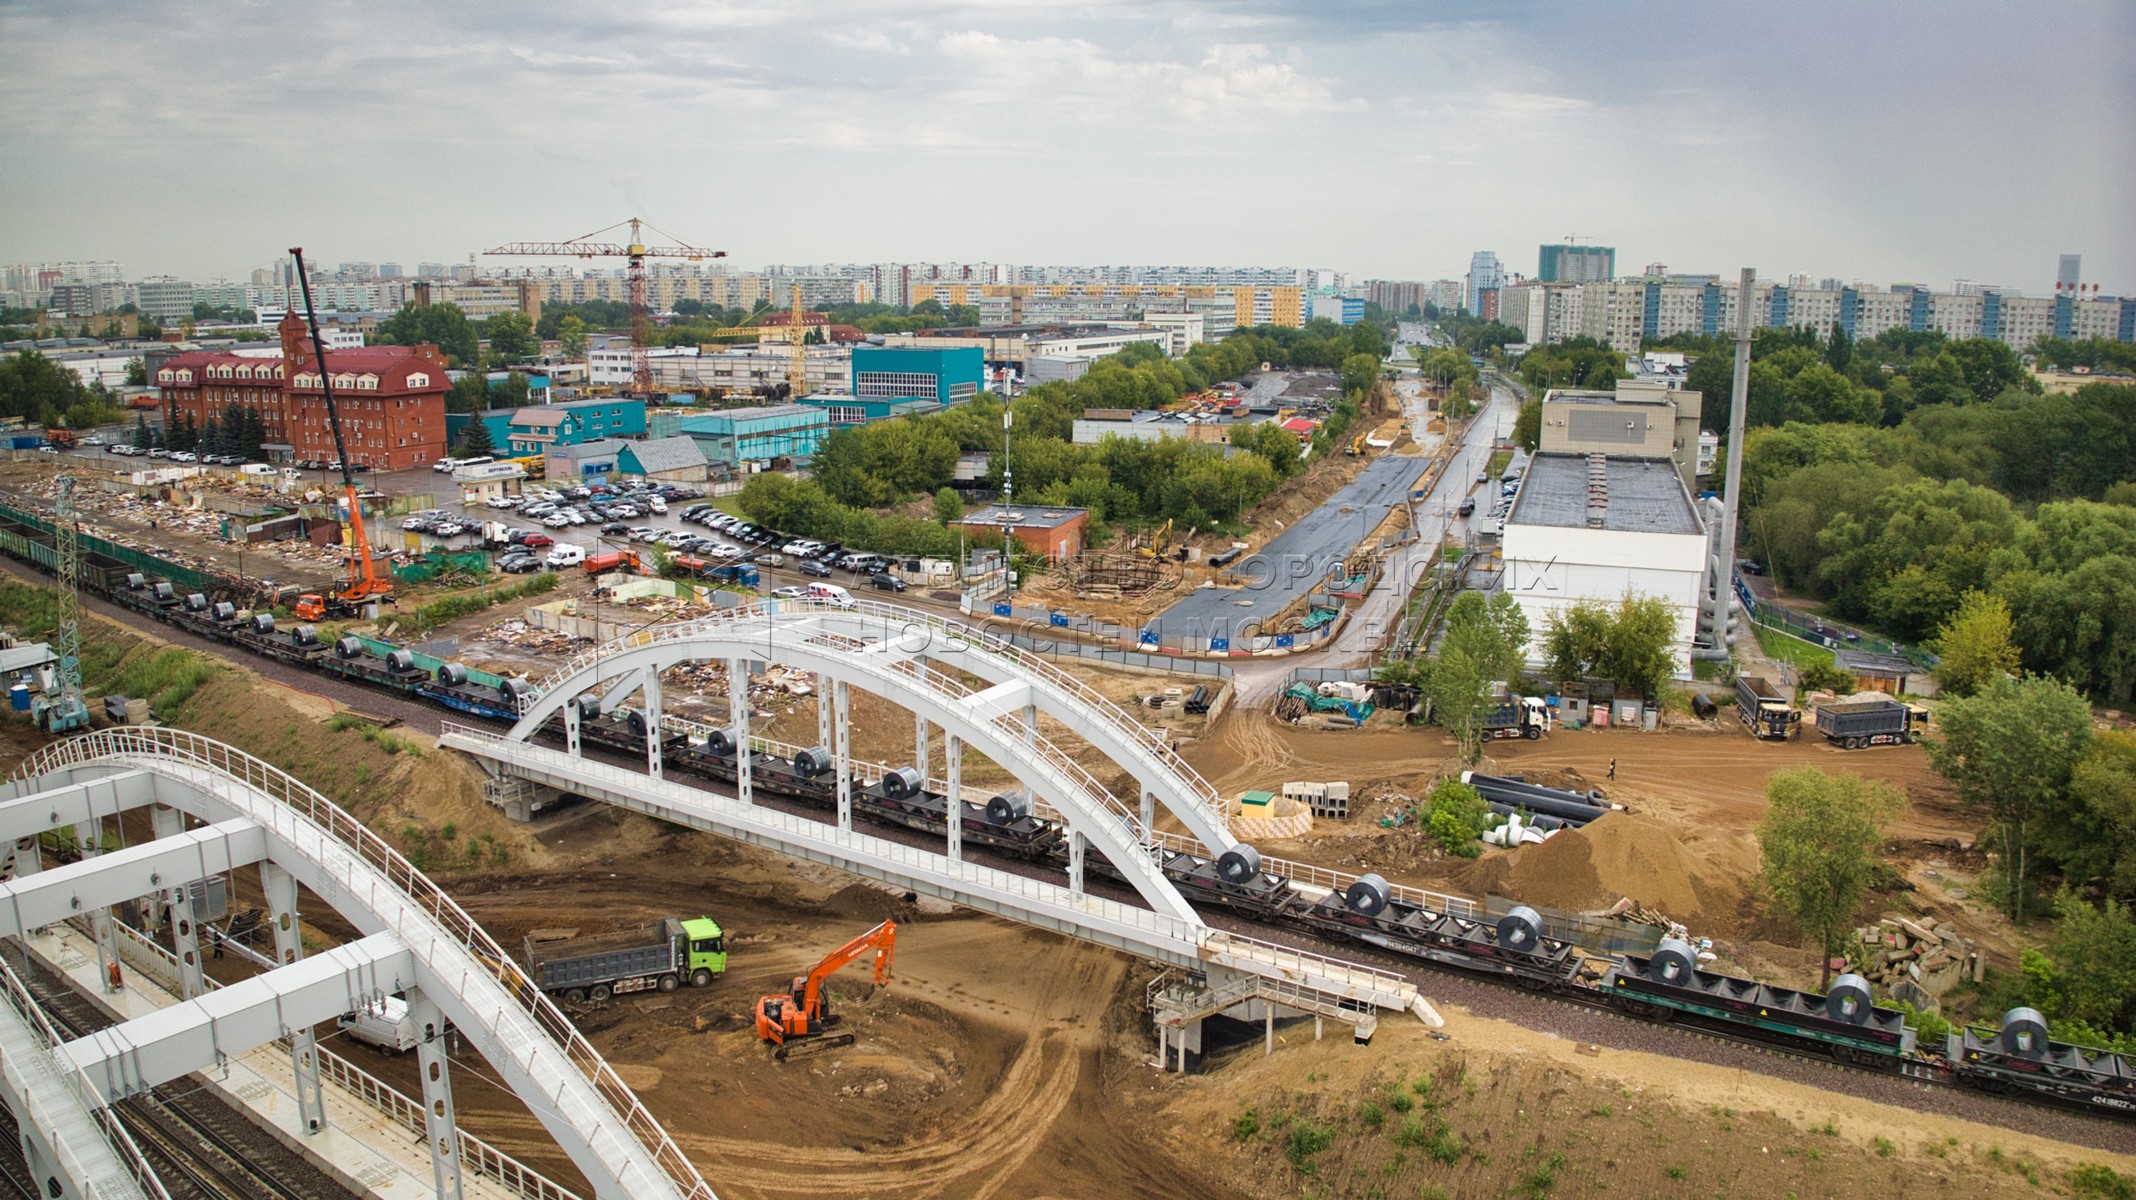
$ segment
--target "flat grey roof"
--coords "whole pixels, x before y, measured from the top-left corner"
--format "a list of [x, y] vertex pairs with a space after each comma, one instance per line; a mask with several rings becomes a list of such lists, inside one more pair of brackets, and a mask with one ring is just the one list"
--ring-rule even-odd
[[[1599, 500], [1600, 529], [1615, 531], [1694, 535], [1704, 532], [1673, 463], [1666, 459], [1539, 453], [1529, 464], [1506, 523], [1573, 528], [1590, 528], [1591, 500]], [[1590, 458], [1599, 458], [1605, 467], [1601, 477], [1605, 485], [1594, 498], [1590, 497]]]
[[982, 510], [969, 514], [953, 524], [979, 525], [997, 528], [1005, 524], [1020, 528], [1052, 528], [1066, 524], [1090, 511], [1082, 508], [1018, 504], [1012, 512], [997, 503]]
[[1835, 664], [1839, 669], [1856, 674], [1867, 674], [1903, 676], [1926, 674], [1924, 670], [1908, 660], [1894, 656], [1850, 649], [1841, 648], [1834, 651]]

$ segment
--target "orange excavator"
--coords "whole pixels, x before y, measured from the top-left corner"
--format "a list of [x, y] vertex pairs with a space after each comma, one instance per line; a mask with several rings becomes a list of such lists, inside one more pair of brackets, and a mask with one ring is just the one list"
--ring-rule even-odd
[[790, 994], [766, 996], [758, 1001], [755, 1011], [759, 1039], [775, 1046], [774, 1057], [782, 1061], [795, 1054], [809, 1054], [855, 1042], [853, 1033], [826, 1034], [840, 1019], [831, 1012], [824, 986], [829, 976], [872, 950], [875, 956], [874, 983], [878, 988], [888, 982], [896, 935], [896, 923], [887, 920], [828, 955], [809, 974], [793, 979]]
[[300, 595], [293, 610], [298, 620], [315, 621], [331, 616], [354, 616], [366, 603], [394, 603], [394, 586], [390, 576], [382, 578], [375, 569], [362, 516], [360, 499], [333, 394], [325, 348], [313, 306], [306, 268], [300, 247], [291, 249], [305, 305], [307, 322], [336, 453], [336, 463], [342, 475], [352, 534], [352, 552], [348, 561], [348, 584], [344, 589], [327, 594], [309, 593]]

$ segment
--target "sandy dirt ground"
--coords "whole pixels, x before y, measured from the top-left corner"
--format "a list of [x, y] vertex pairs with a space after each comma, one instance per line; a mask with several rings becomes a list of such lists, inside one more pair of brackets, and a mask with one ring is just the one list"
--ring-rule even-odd
[[[901, 896], [775, 854], [602, 809], [576, 809], [533, 826], [506, 826], [480, 802], [473, 771], [446, 752], [388, 748], [359, 728], [331, 729], [328, 705], [234, 667], [203, 687], [191, 711], [201, 731], [239, 743], [309, 779], [424, 861], [451, 893], [508, 947], [536, 927], [608, 932], [667, 915], [712, 915], [730, 932], [731, 970], [708, 989], [613, 1002], [582, 1017], [584, 1028], [724, 1196], [1033, 1197], [1783, 1195], [2001, 1196], [2051, 1193], [2077, 1160], [2136, 1164], [1980, 1126], [1878, 1106], [1778, 1080], [1628, 1052], [1597, 1052], [1454, 1008], [1442, 1042], [1408, 1019], [1387, 1020], [1370, 1049], [1291, 1024], [1272, 1058], [1253, 1045], [1216, 1056], [1210, 1074], [1186, 1078], [1154, 1072], [1141, 998], [1152, 969], [1123, 956], [974, 914], [925, 912]], [[1761, 745], [1738, 733], [1579, 731], [1532, 743], [1498, 743], [1485, 767], [1607, 785], [1668, 839], [1631, 838], [1641, 853], [1674, 842], [1687, 874], [1740, 872], [1765, 773], [1803, 762], [1891, 779], [1910, 793], [1902, 840], [1971, 839], [1975, 830], [1913, 749], [1842, 753], [1814, 743]], [[1350, 779], [1366, 799], [1351, 823], [1271, 851], [1336, 866], [1388, 863], [1389, 876], [1450, 885], [1491, 864], [1431, 860], [1410, 830], [1383, 830], [1375, 818], [1451, 767], [1451, 745], [1435, 732], [1386, 727], [1306, 734], [1257, 713], [1235, 713], [1184, 752], [1226, 794], [1294, 779]], [[770, 1060], [746, 1022], [754, 1002], [885, 916], [902, 922], [892, 984], [876, 991], [855, 964], [832, 987], [856, 1045], [785, 1065]], [[456, 1105], [469, 1128], [569, 1184], [578, 1178], [537, 1120], [464, 1048], [457, 1058]], [[857, 753], [910, 752], [911, 718], [889, 703], [856, 697]], [[1365, 1116], [1396, 1079], [1427, 1079], [1442, 1103]], [[1330, 1143], [1296, 1170], [1277, 1120], [1327, 1126]], [[414, 1060], [340, 1045], [369, 1070], [414, 1091]], [[774, 736], [814, 734], [813, 708], [800, 703], [770, 718]], [[309, 931], [325, 942], [355, 932], [311, 903]], [[10, 726], [0, 751], [10, 766], [38, 740]], [[1138, 675], [1102, 683], [1123, 700], [1151, 681]], [[239, 872], [236, 905], [256, 904], [256, 878]], [[1240, 1140], [1236, 1120], [1251, 1108], [1261, 1129]]]
[[[1955, 1119], [1906, 1112], [1796, 1084], [1651, 1055], [1588, 1047], [1453, 1008], [1441, 1041], [1413, 1021], [1384, 1024], [1368, 1050], [1334, 1035], [1315, 1043], [1310, 1021], [1284, 1029], [1276, 1055], [1263, 1058], [1257, 1041], [1235, 1051], [1216, 1071], [1196, 1078], [1167, 1077], [1151, 1107], [1176, 1152], [1206, 1151], [1237, 1195], [1253, 1197], [1801, 1197], [1978, 1198], [2067, 1194], [2067, 1172], [2085, 1163], [2136, 1171], [2136, 1157], [2086, 1150]], [[1301, 1158], [1292, 1153], [1325, 1137], [1325, 1148]]]

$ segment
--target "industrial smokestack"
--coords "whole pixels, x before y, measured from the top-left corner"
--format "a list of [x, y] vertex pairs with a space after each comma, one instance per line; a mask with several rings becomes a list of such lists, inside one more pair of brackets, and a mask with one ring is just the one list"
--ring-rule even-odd
[[1751, 351], [1756, 268], [1746, 267], [1741, 270], [1725, 484], [1720, 530], [1712, 558], [1712, 581], [1708, 630], [1716, 657], [1726, 657], [1728, 650], [1728, 607], [1731, 601], [1737, 526], [1742, 485], [1741, 474]]

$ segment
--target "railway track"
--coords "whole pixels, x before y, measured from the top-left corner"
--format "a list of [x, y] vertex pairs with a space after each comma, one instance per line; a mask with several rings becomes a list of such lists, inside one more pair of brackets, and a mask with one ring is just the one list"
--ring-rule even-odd
[[[354, 1194], [221, 1099], [193, 1076], [183, 1077], [113, 1107], [173, 1200], [350, 1200]], [[23, 975], [25, 985], [60, 1032], [78, 1037], [113, 1024], [93, 1003], [34, 962]], [[28, 1178], [16, 1138], [10, 1136], [0, 1176], [13, 1185]], [[33, 1184], [25, 1195], [40, 1195]]]
[[[2044, 1100], [2019, 1101], [1964, 1087], [1917, 1063], [1903, 1063], [1896, 1071], [1839, 1063], [1827, 1055], [1682, 1015], [1663, 1023], [1626, 1014], [1602, 1000], [1559, 989], [1540, 989], [1444, 964], [1427, 962], [1354, 941], [1335, 939], [1244, 916], [1233, 908], [1203, 907], [1211, 925], [1283, 942], [1317, 954], [1336, 948], [1348, 956], [1399, 971], [1419, 983], [1429, 982], [1434, 995], [1559, 1036], [1751, 1070], [1918, 1110], [1936, 1111], [2112, 1150], [2128, 1145], [2127, 1126], [2100, 1117], [2094, 1109], [2070, 1108]], [[246, 663], [267, 677], [374, 711], [386, 711], [418, 729], [434, 732], [447, 712], [436, 706], [254, 655]], [[97, 611], [156, 636], [220, 654], [219, 644], [173, 625], [154, 624], [126, 607], [85, 598]], [[990, 852], [967, 842], [966, 854], [1007, 871], [1058, 883], [1059, 872], [1044, 864]], [[877, 835], [925, 849], [938, 849], [940, 839], [880, 824]], [[584, 756], [643, 771], [643, 757], [586, 745]], [[803, 802], [777, 800], [759, 791], [756, 803], [798, 815], [820, 817], [820, 808]], [[1094, 877], [1085, 884], [1093, 891], [1139, 907], [1140, 896]], [[688, 779], [692, 787], [731, 797], [732, 791], [710, 780]], [[7, 561], [0, 568], [35, 580], [33, 568]]]

